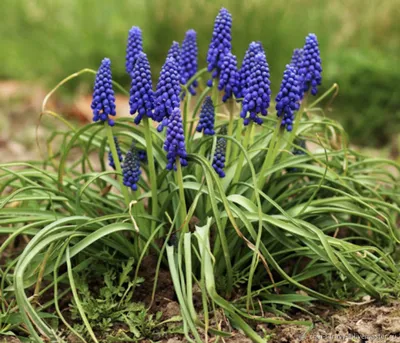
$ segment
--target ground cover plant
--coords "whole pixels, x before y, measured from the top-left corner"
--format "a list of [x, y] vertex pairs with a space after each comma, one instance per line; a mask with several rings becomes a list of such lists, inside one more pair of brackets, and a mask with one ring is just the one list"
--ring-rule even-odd
[[[321, 95], [322, 67], [317, 36], [309, 33], [302, 48], [294, 50], [292, 58], [288, 57], [279, 92], [271, 93], [269, 65], [261, 42], [251, 42], [239, 67], [231, 42], [232, 15], [224, 7], [217, 15], [207, 57], [207, 68], [199, 69], [196, 31], [188, 30], [182, 43], [172, 43], [156, 85], [152, 84], [151, 67], [143, 47], [145, 36], [139, 27], [129, 30], [125, 68], [132, 81], [129, 90], [112, 81], [111, 60], [104, 57], [97, 71], [84, 69], [63, 79], [44, 99], [40, 121], [48, 116], [65, 124], [65, 129], [56, 129], [41, 148], [43, 161], [0, 164], [0, 232], [1, 236], [0, 333], [26, 342], [157, 341], [178, 333], [184, 335], [187, 341], [202, 342], [213, 339], [223, 341], [239, 331], [255, 342], [268, 342], [274, 325], [295, 324], [312, 328], [318, 316], [309, 321], [292, 319], [290, 313], [295, 310], [310, 314], [309, 306], [316, 303], [344, 306], [376, 300], [385, 301], [398, 297], [399, 190], [398, 173], [400, 166], [391, 160], [367, 158], [349, 149], [347, 136], [340, 124], [325, 117], [318, 104], [337, 93], [336, 83]], [[86, 74], [95, 75], [92, 106], [94, 123], [76, 128], [47, 105], [49, 98], [68, 82]], [[158, 295], [166, 290], [156, 286], [169, 282], [180, 311], [169, 318], [154, 308]], [[114, 90], [128, 94], [131, 117], [116, 117]]]

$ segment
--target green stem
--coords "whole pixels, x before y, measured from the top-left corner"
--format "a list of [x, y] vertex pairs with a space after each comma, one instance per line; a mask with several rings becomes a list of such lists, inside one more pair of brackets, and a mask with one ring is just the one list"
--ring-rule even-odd
[[187, 222], [186, 224], [185, 222], [186, 218], [186, 203], [184, 191], [183, 182], [182, 168], [181, 166], [179, 157], [177, 157], [176, 162], [177, 170], [175, 174], [176, 178], [176, 181], [178, 185], [179, 189], [180, 207], [179, 205], [180, 211], [180, 221], [179, 225], [182, 229], [182, 233], [185, 233], [189, 231]]
[[[244, 160], [244, 154], [240, 154], [238, 162], [234, 176], [232, 183], [232, 185], [236, 184], [239, 180], [241, 173]], [[246, 150], [248, 147], [251, 134], [252, 131], [253, 121], [250, 121], [250, 122], [247, 128], [246, 127], [246, 132], [243, 144], [243, 148]], [[232, 192], [235, 188], [235, 185], [232, 189]]]
[[296, 115], [292, 131], [290, 134], [288, 141], [286, 145], [286, 149], [290, 149], [291, 146], [296, 136], [301, 120], [302, 116], [307, 105], [308, 93], [307, 92], [304, 97], [299, 110], [297, 114]]
[[335, 90], [338, 91], [339, 87], [338, 84], [334, 83], [328, 90], [311, 104], [308, 108], [312, 108], [314, 107], [324, 99], [331, 93]]
[[272, 137], [269, 143], [269, 147], [268, 150], [267, 155], [262, 166], [260, 173], [259, 172], [258, 188], [261, 189], [265, 182], [264, 175], [266, 171], [270, 168], [273, 163], [274, 159], [275, 145], [276, 145], [280, 130], [282, 118], [277, 121], [275, 129]]
[[116, 169], [117, 173], [117, 177], [120, 185], [121, 191], [124, 197], [127, 208], [129, 207], [130, 199], [127, 187], [123, 184], [123, 179], [121, 166], [118, 155], [111, 126], [106, 122], [103, 124], [105, 125], [108, 141], [111, 151]]
[[[240, 120], [237, 120], [237, 124], [236, 129], [235, 138], [238, 142], [241, 140], [243, 125], [242, 120], [238, 119]], [[235, 144], [234, 144], [232, 149], [232, 153], [231, 160], [234, 160], [238, 154], [239, 150], [239, 146], [238, 146]], [[226, 164], [227, 166], [229, 165], [227, 164]]]
[[[148, 163], [150, 182], [152, 198], [152, 216], [157, 218], [158, 214], [158, 210], [157, 187], [157, 177], [155, 169], [154, 158], [152, 146], [151, 127], [150, 129], [149, 118], [146, 116], [143, 117], [144, 122], [144, 126], [145, 130], [144, 131], [146, 143], [146, 148]], [[156, 223], [153, 219], [151, 227], [151, 231], [155, 230]]]
[[[234, 100], [232, 99], [228, 100], [230, 101], [228, 106], [229, 114], [228, 134], [229, 137], [232, 137], [233, 133], [233, 128], [234, 118], [233, 114], [234, 110]], [[232, 145], [232, 141], [230, 140], [227, 141], [226, 156], [226, 165], [228, 165], [230, 160]]]

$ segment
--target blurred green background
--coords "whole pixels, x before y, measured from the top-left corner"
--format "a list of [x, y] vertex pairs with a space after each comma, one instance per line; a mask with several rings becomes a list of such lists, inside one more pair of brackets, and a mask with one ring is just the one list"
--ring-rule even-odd
[[[400, 131], [400, 0], [286, 0], [236, 0], [226, 1], [196, 0], [120, 0], [116, 1], [86, 0], [1, 0], [0, 45], [1, 56], [0, 79], [33, 80], [48, 87], [53, 85], [69, 74], [86, 67], [96, 69], [104, 56], [112, 58], [114, 79], [128, 85], [129, 81], [125, 71], [125, 48], [128, 30], [134, 25], [141, 26], [143, 33], [144, 47], [152, 65], [153, 76], [156, 80], [172, 40], [182, 41], [186, 30], [193, 27], [198, 33], [200, 66], [204, 66], [215, 17], [221, 6], [227, 7], [233, 16], [233, 51], [241, 60], [250, 41], [261, 40], [265, 48], [270, 67], [273, 90], [276, 94], [285, 65], [290, 61], [292, 49], [303, 46], [305, 36], [310, 32], [316, 33], [319, 39], [323, 65], [323, 86], [326, 90], [336, 81], [340, 87], [340, 92], [327, 114], [339, 119], [351, 135], [351, 141], [363, 145], [381, 146], [389, 144]], [[93, 79], [86, 78], [88, 92]]]

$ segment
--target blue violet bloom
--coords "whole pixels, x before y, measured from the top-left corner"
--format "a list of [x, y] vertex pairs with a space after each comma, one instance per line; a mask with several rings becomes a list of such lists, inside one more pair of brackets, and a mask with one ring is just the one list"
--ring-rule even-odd
[[240, 97], [240, 76], [239, 72], [237, 68], [237, 60], [236, 56], [229, 52], [224, 58], [223, 63], [221, 68], [221, 72], [218, 87], [220, 91], [224, 89], [225, 93], [223, 96], [222, 101], [225, 102], [234, 95], [236, 98]]
[[222, 178], [225, 177], [224, 166], [225, 168], [225, 161], [226, 149], [227, 143], [225, 138], [221, 137], [219, 137], [216, 143], [216, 147], [213, 159], [212, 165], [217, 174]]
[[249, 84], [251, 73], [254, 67], [256, 62], [254, 57], [259, 53], [265, 53], [262, 46], [260, 42], [251, 42], [246, 52], [239, 72], [240, 76], [240, 85], [239, 89], [241, 93], [239, 97], [243, 97], [246, 95]]
[[179, 108], [180, 104], [180, 94], [181, 88], [179, 80], [178, 66], [173, 58], [168, 58], [162, 68], [155, 92], [155, 109], [153, 119], [162, 124], [160, 124], [157, 129], [160, 133], [168, 123], [168, 119], [174, 108]]
[[145, 53], [138, 53], [137, 60], [135, 66], [131, 75], [132, 79], [130, 93], [130, 98], [129, 102], [130, 108], [130, 114], [138, 113], [134, 120], [135, 124], [139, 124], [144, 115], [146, 115], [150, 118], [153, 118], [154, 100], [154, 92], [152, 86], [152, 82], [150, 66], [149, 62]]
[[243, 124], [246, 126], [252, 121], [260, 125], [261, 125], [263, 121], [258, 115], [266, 116], [268, 113], [268, 109], [270, 102], [270, 97], [271, 93], [270, 86], [270, 80], [269, 67], [264, 53], [258, 53], [255, 57], [255, 63], [249, 78], [249, 82], [247, 91], [243, 101], [243, 106], [240, 115], [244, 120]]
[[207, 83], [208, 87], [212, 87], [212, 79], [219, 77], [224, 57], [231, 51], [231, 37], [232, 17], [228, 10], [222, 7], [215, 20], [213, 33], [207, 56], [208, 70], [210, 72], [212, 72], [212, 78]]
[[129, 32], [128, 34], [128, 38], [126, 52], [126, 72], [130, 75], [133, 71], [137, 56], [139, 53], [143, 52], [142, 32], [139, 27], [132, 27]]
[[303, 49], [294, 49], [292, 56], [291, 63], [289, 63], [297, 69], [299, 69], [300, 68], [303, 56]]
[[179, 66], [180, 58], [180, 53], [181, 55], [180, 47], [179, 43], [175, 41], [174, 40], [167, 54], [167, 59], [172, 57]]
[[176, 162], [179, 160], [182, 166], [187, 166], [187, 154], [185, 144], [184, 132], [180, 110], [179, 108], [174, 108], [168, 120], [168, 124], [166, 132], [166, 136], [164, 145], [164, 149], [167, 153], [168, 162], [166, 166], [167, 170], [177, 170]]
[[214, 135], [215, 133], [214, 129], [215, 115], [215, 109], [212, 100], [210, 96], [207, 96], [203, 104], [201, 109], [199, 122], [196, 131], [201, 132], [205, 135]]
[[123, 182], [125, 186], [130, 187], [134, 191], [138, 190], [137, 184], [139, 181], [141, 173], [140, 167], [140, 163], [138, 153], [134, 143], [133, 143], [130, 149], [127, 153], [125, 159], [123, 163]]
[[301, 99], [302, 93], [299, 80], [299, 76], [297, 74], [297, 69], [290, 64], [286, 66], [286, 70], [284, 71], [283, 78], [280, 90], [276, 97], [276, 104], [277, 116], [279, 117], [283, 116], [281, 124], [282, 127], [286, 127], [286, 131], [292, 131], [292, 126], [294, 119], [294, 114], [300, 107], [299, 103]]
[[116, 114], [115, 95], [112, 86], [111, 62], [109, 58], [104, 58], [101, 63], [96, 75], [91, 106], [93, 113], [93, 121], [95, 122], [99, 121], [108, 122], [109, 126], [114, 126], [114, 120], [110, 119], [109, 116], [115, 116]]
[[[197, 58], [198, 60], [198, 49], [197, 44], [196, 31], [191, 29], [187, 31], [184, 39], [182, 43], [181, 53], [180, 60], [180, 72], [181, 84], [185, 85], [197, 72], [198, 66]], [[197, 94], [194, 88], [198, 85], [197, 80], [194, 80], [191, 85], [188, 85], [189, 92], [193, 95]]]
[[309, 34], [306, 38], [306, 42], [303, 51], [303, 56], [302, 61], [300, 65], [299, 72], [300, 77], [301, 75], [302, 89], [304, 93], [311, 89], [311, 94], [316, 95], [318, 90], [317, 86], [321, 85], [322, 79], [322, 70], [320, 54], [317, 37], [315, 34]]

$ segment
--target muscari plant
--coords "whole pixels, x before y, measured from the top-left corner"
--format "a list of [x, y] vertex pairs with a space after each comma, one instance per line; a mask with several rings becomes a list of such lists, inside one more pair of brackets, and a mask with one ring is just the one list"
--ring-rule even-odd
[[[47, 115], [60, 120], [67, 128], [54, 130], [47, 141], [44, 161], [0, 164], [0, 233], [3, 238], [0, 253], [5, 253], [17, 239], [28, 236], [26, 248], [11, 260], [0, 260], [0, 333], [26, 337], [35, 342], [60, 341], [60, 329], [75, 333], [79, 340], [99, 342], [105, 339], [104, 333], [94, 331], [82, 304], [75, 277], [86, 273], [88, 278], [105, 261], [116, 268], [129, 260], [138, 279], [145, 256], [151, 255], [157, 258], [152, 295], [154, 300], [160, 269], [169, 269], [181, 311], [184, 333], [188, 341], [203, 342], [214, 336], [229, 337], [232, 333], [220, 321], [228, 321], [255, 342], [264, 342], [268, 339], [256, 330], [255, 323], [313, 325], [313, 321], [293, 321], [290, 316], [291, 308], [309, 313], [308, 306], [315, 301], [344, 306], [360, 302], [367, 295], [374, 299], [387, 299], [399, 293], [399, 262], [396, 248], [399, 241], [399, 180], [387, 167], [400, 171], [399, 164], [380, 158], [367, 158], [348, 147], [346, 134], [338, 123], [326, 117], [318, 105], [337, 91], [336, 84], [317, 98], [322, 71], [316, 35], [308, 35], [303, 49], [298, 51], [286, 67], [279, 93], [274, 97], [271, 92], [266, 54], [260, 42], [252, 42], [239, 69], [231, 50], [231, 16], [225, 8], [217, 16], [207, 56], [208, 67], [195, 71], [197, 56], [187, 46], [195, 46], [196, 35], [189, 31], [181, 48], [174, 43], [163, 67], [155, 90], [152, 86], [150, 65], [142, 47], [141, 31], [137, 27], [130, 30], [127, 51], [127, 71], [131, 77], [130, 91], [111, 80], [111, 62], [104, 58], [98, 71], [85, 69], [67, 77], [45, 98], [40, 119]], [[65, 83], [86, 73], [96, 74], [92, 105], [93, 123], [77, 127], [46, 106], [49, 98]], [[74, 316], [79, 316], [88, 336], [81, 335], [68, 320], [68, 308], [59, 309], [65, 297], [72, 297], [75, 305]], [[114, 89], [128, 96], [132, 116], [116, 116]], [[135, 294], [140, 283], [133, 282], [121, 294]], [[193, 288], [201, 290], [201, 306], [194, 305]], [[115, 309], [123, 313], [122, 300]], [[128, 329], [124, 337], [135, 339]], [[106, 164], [108, 150], [110, 166]]]

